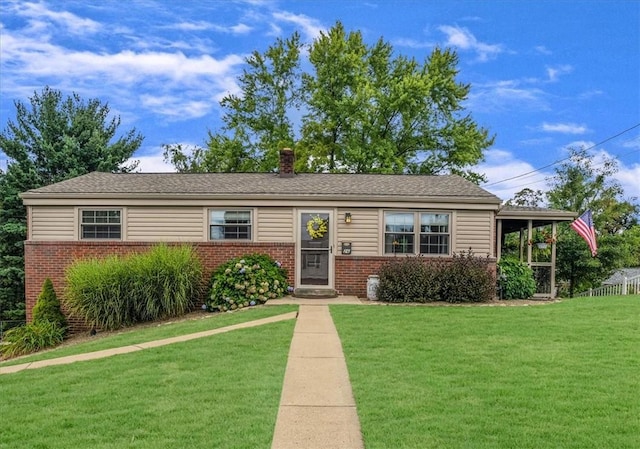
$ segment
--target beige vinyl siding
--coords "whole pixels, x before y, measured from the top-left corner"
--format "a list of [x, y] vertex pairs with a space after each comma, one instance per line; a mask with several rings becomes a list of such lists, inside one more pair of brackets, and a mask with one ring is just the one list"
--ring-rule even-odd
[[126, 221], [127, 230], [126, 235], [128, 241], [201, 241], [205, 240], [206, 224], [206, 210], [201, 207], [168, 207], [164, 208], [148, 207], [128, 207]]
[[70, 206], [63, 206], [59, 207], [32, 207], [31, 216], [30, 240], [50, 241], [59, 240], [67, 241], [76, 239], [74, 221], [75, 220], [74, 207]]
[[[352, 256], [377, 256], [381, 253], [380, 234], [380, 213], [378, 208], [373, 208], [369, 209], [342, 209], [338, 210], [337, 223], [338, 232], [337, 239], [339, 250], [341, 242], [352, 242]], [[345, 223], [345, 213], [350, 211], [352, 218], [351, 223]]]
[[493, 222], [494, 218], [491, 211], [475, 211], [464, 210], [456, 212], [454, 225], [455, 229], [455, 246], [454, 251], [458, 253], [462, 251], [468, 251], [470, 247], [476, 255], [481, 256], [491, 254], [491, 244], [493, 232]]
[[261, 207], [257, 209], [255, 221], [256, 224], [254, 234], [256, 241], [263, 242], [294, 242], [294, 217], [293, 208]]

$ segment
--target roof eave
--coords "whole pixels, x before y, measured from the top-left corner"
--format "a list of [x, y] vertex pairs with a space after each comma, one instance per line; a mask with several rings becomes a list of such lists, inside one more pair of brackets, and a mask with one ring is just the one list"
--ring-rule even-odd
[[257, 193], [247, 194], [243, 193], [227, 194], [198, 194], [188, 193], [182, 194], [146, 193], [45, 193], [28, 191], [19, 195], [28, 204], [33, 200], [62, 199], [94, 199], [98, 200], [111, 199], [118, 199], [181, 200], [228, 200], [232, 199], [243, 200], [254, 200], [277, 199], [285, 201], [305, 200], [310, 201], [360, 201], [365, 203], [386, 202], [406, 202], [445, 203], [462, 203], [485, 204], [491, 205], [498, 209], [501, 202], [500, 198], [487, 196], [434, 196], [380, 195], [326, 194], [299, 194]]

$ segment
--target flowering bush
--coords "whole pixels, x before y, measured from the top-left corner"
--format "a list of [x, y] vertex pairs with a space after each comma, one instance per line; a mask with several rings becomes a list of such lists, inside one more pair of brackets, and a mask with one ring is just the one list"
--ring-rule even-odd
[[288, 290], [286, 271], [281, 267], [281, 263], [263, 254], [254, 254], [230, 260], [216, 269], [212, 274], [210, 294], [205, 304], [208, 311], [227, 311], [264, 303], [269, 299], [279, 298], [285, 295]]

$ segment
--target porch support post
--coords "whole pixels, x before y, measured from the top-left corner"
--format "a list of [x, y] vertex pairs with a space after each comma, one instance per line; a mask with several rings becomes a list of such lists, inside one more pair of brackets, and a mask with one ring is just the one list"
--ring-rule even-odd
[[499, 262], [501, 258], [502, 236], [502, 220], [498, 218], [497, 222], [496, 251], [496, 256], [497, 262]]
[[532, 261], [532, 245], [528, 243], [531, 242], [533, 238], [532, 223], [533, 220], [529, 219], [528, 222], [527, 231], [527, 235], [525, 243], [527, 248], [527, 264], [530, 268], [531, 267]]
[[552, 238], [554, 239], [551, 244], [551, 262], [550, 285], [551, 290], [550, 295], [551, 299], [555, 299], [556, 295], [555, 279], [556, 273], [556, 257], [557, 229], [557, 225], [556, 221], [552, 221]]

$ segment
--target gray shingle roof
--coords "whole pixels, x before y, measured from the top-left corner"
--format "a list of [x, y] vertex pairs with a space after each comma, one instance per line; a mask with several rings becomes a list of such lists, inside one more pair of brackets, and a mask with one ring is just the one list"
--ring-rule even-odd
[[536, 218], [561, 219], [567, 220], [576, 218], [577, 214], [574, 212], [548, 208], [525, 206], [503, 205], [497, 215], [500, 218], [519, 218], [523, 217], [535, 219]]
[[614, 285], [623, 283], [625, 277], [628, 279], [638, 276], [640, 276], [640, 267], [632, 267], [628, 268], [624, 268], [620, 269], [614, 273], [611, 277], [602, 282], [603, 285]]
[[329, 199], [394, 199], [401, 198], [407, 201], [423, 200], [438, 201], [465, 201], [500, 204], [501, 200], [489, 192], [457, 175], [428, 176], [416, 175], [338, 174], [298, 174], [289, 178], [281, 178], [275, 173], [208, 173], [190, 174], [168, 173], [139, 173], [119, 174], [94, 172], [86, 175], [25, 192], [22, 198], [68, 198], [73, 196], [92, 197], [152, 197], [177, 196], [211, 198], [226, 197], [243, 198], [280, 196], [290, 198]]

